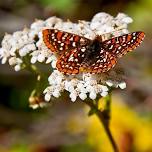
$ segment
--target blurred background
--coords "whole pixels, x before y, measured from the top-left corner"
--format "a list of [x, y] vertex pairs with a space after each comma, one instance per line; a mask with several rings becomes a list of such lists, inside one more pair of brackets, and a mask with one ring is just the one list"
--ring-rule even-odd
[[[115, 139], [120, 148], [121, 152], [152, 152], [152, 49], [152, 28], [152, 0], [0, 0], [0, 42], [2, 39], [5, 32], [12, 33], [18, 30], [22, 30], [25, 26], [29, 27], [32, 22], [36, 19], [46, 19], [51, 16], [57, 16], [63, 19], [69, 19], [74, 22], [78, 20], [90, 20], [97, 12], [105, 12], [115, 16], [120, 12], [124, 12], [133, 18], [134, 22], [129, 27], [129, 31], [136, 31], [141, 30], [146, 33], [146, 37], [143, 43], [136, 51], [125, 56], [119, 62], [128, 74], [126, 79], [127, 83], [127, 89], [123, 90], [117, 90], [113, 93], [112, 100], [112, 112], [111, 129]], [[112, 152], [111, 146], [103, 129], [96, 116], [87, 117], [88, 108], [81, 102], [72, 103], [69, 98], [66, 97], [57, 99], [47, 107], [42, 109], [33, 110], [29, 107], [28, 98], [35, 84], [35, 77], [26, 71], [16, 72], [8, 65], [0, 65], [0, 152]]]

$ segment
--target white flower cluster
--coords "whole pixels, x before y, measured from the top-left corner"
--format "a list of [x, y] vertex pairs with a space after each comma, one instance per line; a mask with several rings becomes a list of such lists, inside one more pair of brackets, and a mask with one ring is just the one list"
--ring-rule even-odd
[[132, 22], [132, 19], [123, 13], [119, 13], [116, 17], [114, 17], [106, 13], [99, 13], [94, 16], [90, 22], [82, 21], [77, 22], [79, 23], [73, 23], [69, 21], [64, 21], [59, 18], [55, 17], [51, 17], [44, 21], [42, 20], [37, 20], [31, 25], [30, 29], [25, 28], [23, 31], [18, 31], [13, 33], [12, 35], [8, 34], [5, 35], [2, 41], [2, 46], [0, 49], [0, 57], [3, 64], [7, 62], [14, 67], [15, 71], [19, 71], [23, 66], [25, 57], [28, 56], [32, 65], [37, 62], [42, 62], [46, 64], [51, 63], [52, 67], [54, 70], [48, 79], [50, 85], [44, 91], [46, 101], [50, 101], [51, 96], [59, 97], [61, 92], [65, 90], [69, 92], [71, 100], [75, 101], [78, 96], [83, 100], [87, 98], [87, 94], [92, 100], [96, 98], [99, 93], [102, 96], [106, 96], [108, 93], [108, 87], [119, 87], [122, 89], [126, 87], [125, 82], [118, 82], [111, 80], [104, 81], [104, 84], [101, 80], [99, 81], [94, 75], [88, 74], [81, 74], [74, 76], [66, 76], [56, 70], [56, 63], [57, 59], [55, 56], [45, 45], [42, 38], [42, 30], [48, 28], [52, 28], [61, 30], [73, 33], [92, 39], [98, 34], [103, 36], [106, 40], [109, 38], [109, 32], [113, 36], [117, 36], [128, 33], [127, 25]]
[[61, 92], [66, 91], [67, 91], [71, 94], [69, 96], [73, 102], [76, 101], [76, 100], [78, 96], [81, 100], [85, 100], [89, 95], [89, 98], [93, 100], [96, 99], [97, 95], [100, 94], [100, 96], [105, 97], [108, 93], [110, 87], [118, 88], [118, 87], [122, 89], [126, 88], [126, 83], [124, 82], [120, 82], [120, 83], [109, 80], [107, 80], [103, 86], [103, 82], [100, 82], [99, 84], [98, 78], [90, 74], [83, 74], [76, 77], [77, 76], [65, 76], [60, 72], [58, 70], [54, 70], [52, 74], [50, 75], [48, 79], [50, 86], [48, 87], [44, 90], [45, 98], [46, 101], [50, 101], [52, 95], [53, 96], [57, 98], [61, 95]]

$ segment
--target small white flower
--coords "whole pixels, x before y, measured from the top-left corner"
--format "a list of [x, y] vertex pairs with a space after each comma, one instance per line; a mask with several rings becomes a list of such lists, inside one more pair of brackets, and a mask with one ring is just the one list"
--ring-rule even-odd
[[90, 99], [94, 100], [94, 98], [95, 100], [97, 95], [95, 91], [91, 91], [89, 95]]
[[77, 92], [76, 91], [72, 91], [69, 96], [70, 96], [72, 102], [75, 102], [77, 98]]
[[61, 95], [60, 94], [59, 89], [58, 91], [57, 89], [53, 91], [52, 95], [57, 98]]
[[85, 100], [87, 97], [86, 93], [80, 93], [79, 96], [81, 100]]
[[53, 55], [47, 58], [49, 59], [46, 60], [46, 64], [51, 63], [49, 62], [57, 61], [57, 58]]
[[18, 71], [22, 68], [21, 67], [20, 65], [15, 65], [14, 69], [16, 70], [14, 71]]
[[56, 68], [56, 62], [58, 61], [53, 60], [55, 61], [52, 61], [51, 66], [52, 64], [52, 68]]
[[121, 82], [119, 85], [119, 86], [121, 89], [125, 89], [126, 87], [126, 83], [125, 82]]
[[33, 109], [36, 109], [40, 106], [37, 104], [33, 104], [35, 105], [31, 105], [29, 106]]
[[108, 95], [108, 92], [104, 91], [99, 94], [103, 97], [104, 97]]
[[133, 22], [132, 18], [131, 18], [125, 14], [123, 13], [118, 13], [117, 17], [115, 18], [118, 20], [119, 20], [125, 24], [128, 24]]
[[38, 28], [38, 30], [43, 28], [45, 26], [45, 22], [42, 20], [37, 20], [32, 24], [31, 25], [31, 29], [37, 30]]
[[49, 18], [45, 21], [46, 27], [53, 28], [57, 26], [57, 24], [62, 24], [62, 20], [61, 19], [54, 16]]
[[106, 81], [106, 84], [110, 87], [112, 87], [114, 85], [112, 81], [111, 80], [107, 80], [109, 81]]
[[43, 62], [45, 60], [45, 56], [43, 54], [39, 54], [37, 59], [38, 59], [39, 62]]
[[48, 93], [45, 94], [45, 99], [44, 97], [45, 101], [49, 102], [51, 98], [51, 95]]
[[37, 57], [36, 56], [32, 56], [31, 58], [31, 62], [32, 64], [36, 63], [37, 59]]

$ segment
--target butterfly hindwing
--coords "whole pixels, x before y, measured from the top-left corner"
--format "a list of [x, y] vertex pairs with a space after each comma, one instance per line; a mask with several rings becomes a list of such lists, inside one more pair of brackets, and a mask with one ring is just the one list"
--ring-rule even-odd
[[114, 67], [117, 62], [117, 61], [114, 55], [113, 55], [105, 50], [101, 49], [100, 54], [94, 58], [93, 64], [87, 65], [87, 63], [84, 67], [86, 68], [84, 68], [86, 72], [88, 72], [92, 74], [96, 74], [109, 71], [110, 69]]
[[56, 66], [59, 71], [64, 73], [65, 74], [73, 74], [71, 75], [78, 74], [80, 71], [80, 69], [83, 61], [85, 57], [85, 53], [86, 49], [85, 46], [81, 48], [80, 47], [65, 51], [59, 58], [57, 62]]

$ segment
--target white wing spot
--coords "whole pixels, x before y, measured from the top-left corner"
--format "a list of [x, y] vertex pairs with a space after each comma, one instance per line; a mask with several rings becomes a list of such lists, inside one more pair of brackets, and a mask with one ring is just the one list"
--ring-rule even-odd
[[61, 43], [61, 46], [64, 46], [64, 43]]
[[84, 51], [87, 49], [83, 48], [81, 50], [82, 52], [86, 52]]
[[[109, 49], [112, 49], [113, 47], [113, 45], [111, 45]], [[100, 51], [100, 53], [101, 53], [101, 52]]]
[[73, 37], [72, 37], [68, 40], [73, 41]]
[[121, 46], [119, 46], [118, 48], [120, 51], [121, 47]]
[[103, 61], [106, 62], [106, 58], [104, 58]]
[[63, 47], [60, 47], [59, 50], [63, 50]]
[[82, 38], [81, 37], [80, 42], [84, 43], [86, 41]]
[[76, 57], [75, 61], [78, 62], [78, 59]]
[[74, 41], [72, 44], [73, 47], [76, 47], [76, 43]]
[[101, 49], [100, 53], [103, 53], [104, 51], [105, 50]]
[[72, 56], [67, 60], [70, 61], [74, 61], [74, 57]]
[[68, 68], [70, 66], [68, 64], [64, 66]]
[[133, 39], [135, 40], [136, 38], [134, 35]]
[[131, 40], [132, 44], [134, 41], [135, 40]]
[[107, 44], [110, 44], [111, 42], [111, 40], [107, 41]]
[[95, 62], [98, 63], [100, 62], [100, 59], [99, 59]]
[[135, 36], [136, 34], [137, 33], [133, 32], [132, 35]]

